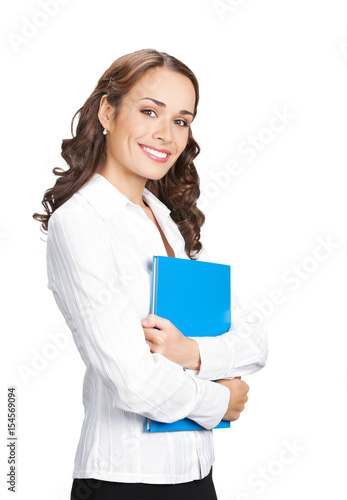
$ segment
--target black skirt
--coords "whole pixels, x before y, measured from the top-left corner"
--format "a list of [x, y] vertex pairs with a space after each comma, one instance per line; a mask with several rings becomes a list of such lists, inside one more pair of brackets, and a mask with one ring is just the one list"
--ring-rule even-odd
[[212, 477], [212, 466], [209, 473], [205, 478], [183, 483], [171, 484], [126, 483], [100, 480], [91, 478], [85, 479], [74, 478], [71, 493], [71, 500], [217, 500], [217, 497]]

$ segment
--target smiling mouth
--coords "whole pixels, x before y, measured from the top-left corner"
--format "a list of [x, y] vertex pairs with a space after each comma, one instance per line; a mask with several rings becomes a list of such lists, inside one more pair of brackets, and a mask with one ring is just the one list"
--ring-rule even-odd
[[154, 149], [144, 145], [140, 144], [138, 145], [145, 151], [158, 158], [162, 159], [166, 159], [171, 153], [167, 151], [163, 150]]

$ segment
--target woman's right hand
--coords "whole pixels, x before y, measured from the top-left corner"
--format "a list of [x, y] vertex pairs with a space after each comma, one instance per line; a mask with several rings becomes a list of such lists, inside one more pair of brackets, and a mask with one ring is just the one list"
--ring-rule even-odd
[[226, 379], [217, 380], [214, 382], [224, 385], [229, 388], [230, 392], [230, 396], [228, 408], [226, 413], [223, 418], [223, 420], [234, 421], [238, 419], [240, 415], [244, 408], [245, 403], [249, 400], [247, 394], [249, 390], [249, 387], [247, 383], [241, 380], [241, 377], [236, 377], [230, 380]]

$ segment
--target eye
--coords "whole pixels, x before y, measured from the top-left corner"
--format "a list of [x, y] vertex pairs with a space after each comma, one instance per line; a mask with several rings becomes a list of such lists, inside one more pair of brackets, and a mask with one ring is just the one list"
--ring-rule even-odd
[[174, 120], [177, 122], [181, 122], [180, 128], [181, 127], [189, 127], [189, 125], [186, 121], [181, 119]]
[[147, 116], [151, 116], [150, 115], [146, 113], [152, 113], [156, 114], [155, 113], [153, 110], [149, 109], [144, 109], [140, 111], [144, 114], [147, 114]]

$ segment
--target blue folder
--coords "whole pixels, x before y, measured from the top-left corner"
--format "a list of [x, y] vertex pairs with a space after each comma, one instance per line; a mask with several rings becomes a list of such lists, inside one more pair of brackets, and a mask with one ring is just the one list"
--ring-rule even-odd
[[[230, 265], [164, 256], [153, 256], [152, 288], [151, 305], [151, 313], [170, 320], [187, 337], [217, 336], [229, 331], [231, 324], [230, 295]], [[194, 430], [207, 430], [191, 419], [186, 418], [170, 423], [160, 422], [146, 418], [145, 428], [146, 432]], [[223, 420], [214, 428], [230, 428], [230, 422]]]

